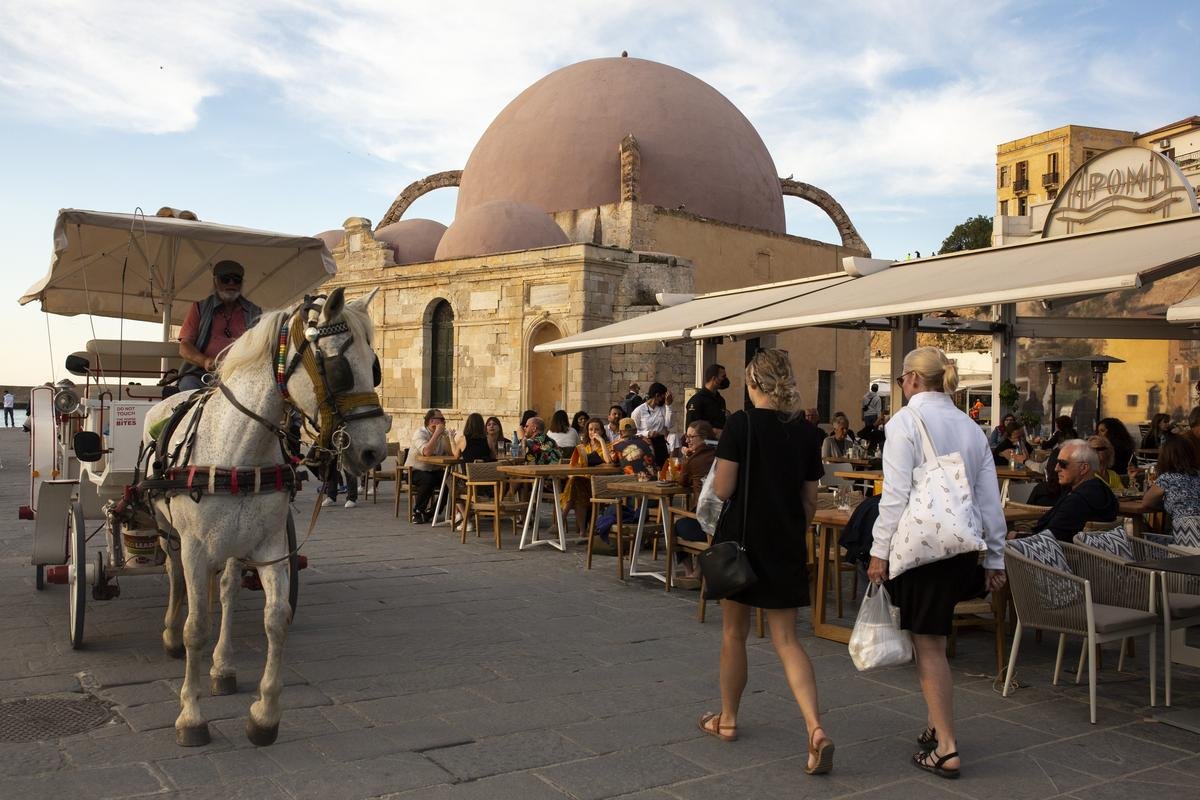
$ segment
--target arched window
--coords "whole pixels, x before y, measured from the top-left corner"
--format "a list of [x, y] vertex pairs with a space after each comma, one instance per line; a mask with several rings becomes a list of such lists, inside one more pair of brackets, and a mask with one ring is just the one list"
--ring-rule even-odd
[[449, 303], [442, 299], [434, 309], [431, 320], [430, 405], [439, 408], [452, 406], [453, 388], [453, 312]]

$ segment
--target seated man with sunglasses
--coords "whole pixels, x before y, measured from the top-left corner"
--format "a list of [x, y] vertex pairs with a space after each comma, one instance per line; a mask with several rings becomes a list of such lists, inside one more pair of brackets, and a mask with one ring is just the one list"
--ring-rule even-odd
[[262, 309], [241, 295], [245, 269], [239, 262], [224, 259], [213, 266], [214, 292], [202, 301], [193, 303], [181, 327], [179, 353], [184, 362], [178, 386], [181, 391], [202, 388], [204, 375], [213, 372], [218, 354], [239, 337], [259, 319]]
[[1090, 522], [1114, 522], [1119, 510], [1119, 501], [1100, 475], [1100, 455], [1084, 440], [1074, 439], [1064, 442], [1053, 465], [1062, 491], [1057, 501], [1032, 527], [1030, 531], [1009, 533], [1008, 538], [1015, 538], [1029, 533], [1049, 530], [1058, 540], [1068, 542]]

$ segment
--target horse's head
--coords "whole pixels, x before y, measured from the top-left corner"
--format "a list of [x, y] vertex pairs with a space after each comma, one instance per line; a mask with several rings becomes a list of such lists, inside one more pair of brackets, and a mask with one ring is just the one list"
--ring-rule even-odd
[[341, 452], [344, 467], [357, 474], [365, 473], [382, 461], [386, 455], [386, 436], [391, 424], [390, 416], [383, 413], [375, 389], [381, 378], [380, 365], [373, 349], [373, 324], [369, 314], [369, 304], [378, 289], [361, 298], [346, 303], [343, 289], [339, 287], [332, 292], [322, 306], [317, 325], [308, 331], [325, 391], [316, 391], [313, 401], [335, 407], [333, 423], [344, 433], [335, 433], [334, 446], [345, 444]]

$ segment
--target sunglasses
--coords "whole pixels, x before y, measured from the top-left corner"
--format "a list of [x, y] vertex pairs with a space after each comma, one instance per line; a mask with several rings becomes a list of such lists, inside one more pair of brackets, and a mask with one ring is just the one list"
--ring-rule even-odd
[[895, 378], [895, 380], [898, 385], [902, 385], [906, 377], [912, 373], [910, 370], [909, 372], [905, 372]]
[[1061, 469], [1066, 469], [1070, 467], [1071, 462], [1066, 460], [1061, 459], [1057, 459], [1055, 463], [1056, 463], [1056, 468]]
[[243, 282], [243, 278], [236, 275], [223, 275], [218, 277], [219, 282], [224, 285], [241, 285]]

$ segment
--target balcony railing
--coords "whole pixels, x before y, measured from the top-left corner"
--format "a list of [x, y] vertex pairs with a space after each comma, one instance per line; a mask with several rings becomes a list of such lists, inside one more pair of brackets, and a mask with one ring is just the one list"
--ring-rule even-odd
[[1013, 189], [1015, 193], [1026, 193], [1029, 189], [1029, 182], [1027, 178], [1018, 178], [1013, 181]]
[[1174, 161], [1183, 171], [1188, 172], [1200, 170], [1200, 150], [1174, 156]]
[[1059, 183], [1059, 174], [1057, 170], [1052, 172], [1043, 173], [1042, 178], [1042, 187], [1048, 187], [1057, 186]]

